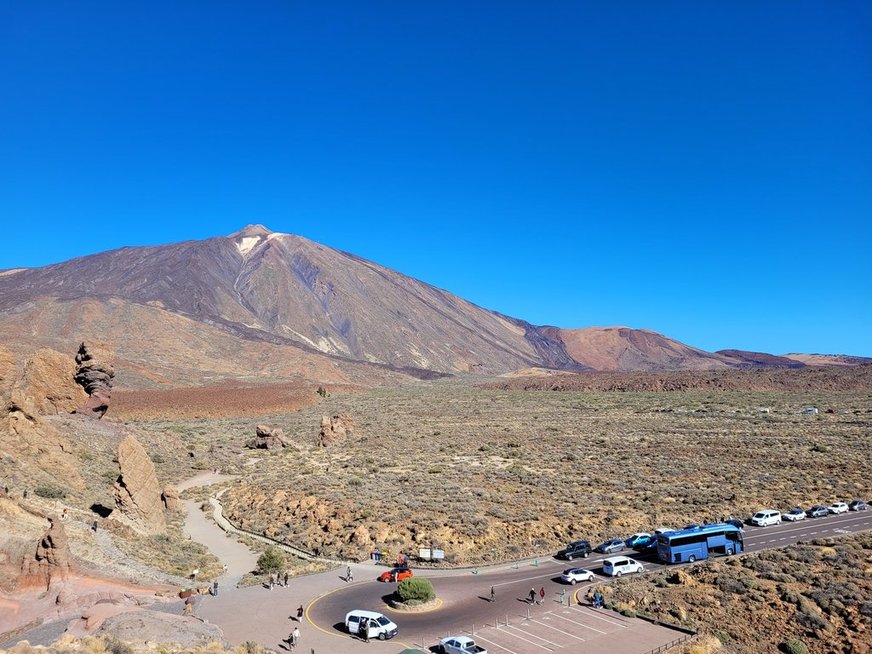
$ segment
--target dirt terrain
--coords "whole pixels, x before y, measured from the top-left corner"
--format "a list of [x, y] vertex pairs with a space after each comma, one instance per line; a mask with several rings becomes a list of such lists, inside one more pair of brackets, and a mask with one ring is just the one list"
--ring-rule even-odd
[[872, 389], [872, 364], [832, 367], [809, 367], [801, 369], [767, 368], [740, 370], [681, 371], [665, 372], [585, 372], [572, 374], [541, 370], [523, 370], [511, 375], [505, 375], [499, 381], [482, 383], [485, 388], [508, 390], [601, 392], [622, 392], [755, 391], [862, 391]]
[[229, 382], [212, 386], [137, 390], [133, 389], [116, 391], [113, 397], [112, 416], [120, 420], [139, 420], [153, 418], [227, 417], [291, 412], [315, 403], [319, 400], [318, 387], [328, 392], [354, 392], [356, 387], [346, 385], [325, 387], [303, 382], [279, 384], [245, 385]]
[[837, 539], [816, 541], [728, 559], [716, 559], [674, 572], [622, 580], [604, 591], [611, 606], [629, 613], [643, 613], [661, 620], [680, 623], [712, 637], [720, 654], [788, 651], [785, 646], [793, 639], [799, 640], [814, 654], [863, 653], [872, 649], [872, 535], [867, 532]]

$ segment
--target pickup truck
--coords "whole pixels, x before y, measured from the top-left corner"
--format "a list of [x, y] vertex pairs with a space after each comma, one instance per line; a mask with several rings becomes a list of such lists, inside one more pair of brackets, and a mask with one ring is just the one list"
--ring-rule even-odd
[[440, 651], [444, 654], [488, 654], [486, 649], [476, 645], [473, 639], [465, 636], [450, 636], [440, 640]]

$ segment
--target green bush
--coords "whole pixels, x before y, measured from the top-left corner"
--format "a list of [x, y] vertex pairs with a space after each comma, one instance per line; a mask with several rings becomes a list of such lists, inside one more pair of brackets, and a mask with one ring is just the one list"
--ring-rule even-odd
[[285, 557], [282, 551], [273, 546], [269, 546], [260, 556], [257, 561], [257, 569], [260, 574], [274, 572], [283, 569], [286, 563]]
[[782, 644], [780, 649], [787, 654], [809, 654], [808, 648], [802, 640], [795, 638], [793, 638], [786, 641]]
[[417, 604], [426, 602], [434, 599], [435, 595], [431, 583], [427, 579], [416, 577], [404, 579], [399, 585], [396, 592], [398, 596], [403, 603]]
[[35, 494], [41, 497], [49, 499], [58, 499], [65, 498], [67, 495], [66, 491], [60, 488], [52, 486], [40, 486], [34, 489]]

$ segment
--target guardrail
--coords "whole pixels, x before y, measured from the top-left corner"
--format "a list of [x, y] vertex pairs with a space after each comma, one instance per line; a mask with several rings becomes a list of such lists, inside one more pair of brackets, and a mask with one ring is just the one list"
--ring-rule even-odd
[[646, 654], [659, 654], [668, 650], [676, 646], [687, 642], [695, 638], [697, 634], [685, 634], [685, 635], [666, 644], [660, 646], [645, 653]]

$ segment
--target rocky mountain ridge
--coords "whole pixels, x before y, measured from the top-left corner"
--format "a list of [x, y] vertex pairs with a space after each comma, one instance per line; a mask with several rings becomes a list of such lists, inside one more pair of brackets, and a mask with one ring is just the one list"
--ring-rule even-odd
[[806, 365], [801, 360], [730, 350], [710, 354], [651, 331], [618, 327], [571, 329], [538, 326], [475, 305], [448, 292], [359, 257], [289, 234], [275, 233], [257, 224], [228, 236], [150, 247], [127, 247], [35, 269], [15, 269], [0, 273], [0, 332], [8, 335], [2, 345], [14, 349], [45, 347], [67, 350], [63, 337], [112, 343], [120, 385], [138, 387], [182, 384], [247, 376], [266, 380], [299, 378], [337, 383], [373, 384], [411, 376], [467, 373], [488, 375], [535, 367], [569, 371], [662, 371]]

